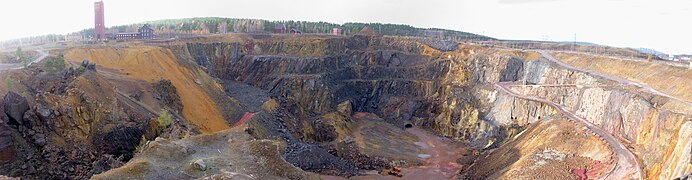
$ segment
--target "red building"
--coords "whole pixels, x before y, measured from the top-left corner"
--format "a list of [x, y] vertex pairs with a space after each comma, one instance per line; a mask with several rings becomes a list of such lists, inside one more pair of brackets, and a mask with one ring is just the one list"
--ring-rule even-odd
[[127, 32], [123, 33], [119, 33], [115, 34], [115, 39], [118, 40], [122, 40], [137, 39], [141, 39], [141, 34], [138, 32]]
[[105, 40], [106, 38], [106, 31], [104, 19], [104, 5], [103, 1], [97, 1], [99, 2], [94, 2], [95, 18], [95, 28], [94, 26], [95, 33], [94, 38], [97, 40]]
[[280, 34], [286, 33], [286, 26], [282, 23], [277, 23], [275, 26], [275, 33]]

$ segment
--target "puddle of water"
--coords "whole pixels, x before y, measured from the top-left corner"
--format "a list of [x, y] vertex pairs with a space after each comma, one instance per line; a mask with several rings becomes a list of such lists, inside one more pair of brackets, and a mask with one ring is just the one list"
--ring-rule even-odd
[[427, 154], [418, 154], [418, 157], [421, 158], [426, 159], [431, 157], [431, 155]]
[[429, 147], [426, 143], [422, 142], [415, 142], [414, 144], [419, 146], [424, 149], [430, 148]]

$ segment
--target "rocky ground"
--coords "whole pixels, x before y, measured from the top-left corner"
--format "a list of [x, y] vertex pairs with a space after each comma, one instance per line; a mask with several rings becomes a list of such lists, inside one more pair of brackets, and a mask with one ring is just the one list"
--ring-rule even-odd
[[[182, 133], [195, 132], [194, 127], [186, 125], [185, 120], [175, 119], [176, 123], [165, 126], [158, 125], [156, 119], [157, 113], [142, 111], [143, 107], [120, 100], [116, 86], [123, 87], [128, 85], [112, 82], [95, 70], [71, 66], [56, 72], [45, 72], [41, 63], [22, 70], [6, 72], [2, 76], [8, 80], [4, 89], [7, 93], [0, 104], [0, 114], [2, 133], [2, 165], [0, 171], [7, 176], [42, 179], [84, 179], [119, 166], [131, 159], [137, 147], [145, 140], [151, 140], [163, 134], [175, 137]], [[174, 129], [181, 130], [177, 132], [170, 131]]]
[[[399, 168], [403, 179], [479, 179], [560, 179], [597, 178], [611, 172], [616, 158], [607, 144], [591, 130], [562, 116], [569, 111], [615, 137], [641, 159], [646, 178], [680, 176], [692, 167], [683, 163], [689, 150], [690, 116], [669, 98], [649, 94], [587, 73], [565, 68], [544, 59], [539, 53], [491, 48], [477, 45], [418, 38], [381, 36], [371, 31], [349, 37], [333, 36], [283, 36], [238, 34], [177, 40], [165, 44], [147, 43], [126, 43], [105, 47], [72, 47], [56, 52], [65, 54], [67, 67], [57, 72], [46, 72], [40, 65], [0, 73], [5, 82], [0, 91], [5, 95], [0, 104], [0, 174], [14, 177], [72, 179], [94, 178], [99, 179], [221, 179], [228, 178], [251, 179], [393, 179], [388, 170]], [[512, 91], [559, 104], [565, 110], [559, 110], [545, 102], [515, 97], [497, 89], [497, 83], [507, 84]]]

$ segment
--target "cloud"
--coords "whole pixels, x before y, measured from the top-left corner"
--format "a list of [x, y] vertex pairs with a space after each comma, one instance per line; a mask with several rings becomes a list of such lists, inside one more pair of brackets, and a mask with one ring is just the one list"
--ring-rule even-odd
[[545, 2], [550, 2], [563, 1], [561, 0], [499, 0], [498, 2], [502, 4], [517, 4], [528, 3]]

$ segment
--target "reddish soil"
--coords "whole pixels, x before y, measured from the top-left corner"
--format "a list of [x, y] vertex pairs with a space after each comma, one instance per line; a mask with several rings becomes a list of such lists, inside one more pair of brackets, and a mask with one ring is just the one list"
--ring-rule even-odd
[[[405, 130], [419, 138], [421, 142], [414, 143], [423, 149], [424, 154], [420, 154], [418, 158], [426, 159], [425, 164], [421, 166], [405, 167], [401, 167], [401, 171], [402, 177], [398, 177], [389, 175], [375, 174], [371, 174], [348, 178], [351, 179], [410, 179], [414, 180], [427, 179], [456, 179], [459, 172], [464, 166], [457, 164], [456, 160], [466, 154], [468, 150], [465, 148], [458, 145], [453, 141], [449, 139], [437, 136], [424, 130], [413, 127]], [[346, 179], [342, 177], [326, 176], [321, 176], [325, 179]], [[360, 117], [364, 115], [357, 113], [353, 116]], [[430, 155], [427, 159], [422, 157]]]
[[439, 137], [421, 129], [415, 128], [410, 128], [406, 130], [415, 135], [426, 143], [427, 147], [424, 147], [425, 151], [431, 156], [426, 160], [426, 165], [418, 167], [404, 168], [402, 170], [403, 175], [404, 173], [403, 179], [455, 179], [458, 172], [462, 169], [462, 165], [457, 164], [456, 160], [467, 153], [467, 149], [457, 145], [451, 140], [445, 138]]
[[237, 122], [234, 125], [233, 123], [233, 127], [241, 126], [242, 125], [250, 119], [254, 114], [253, 112], [246, 112], [242, 118]]

